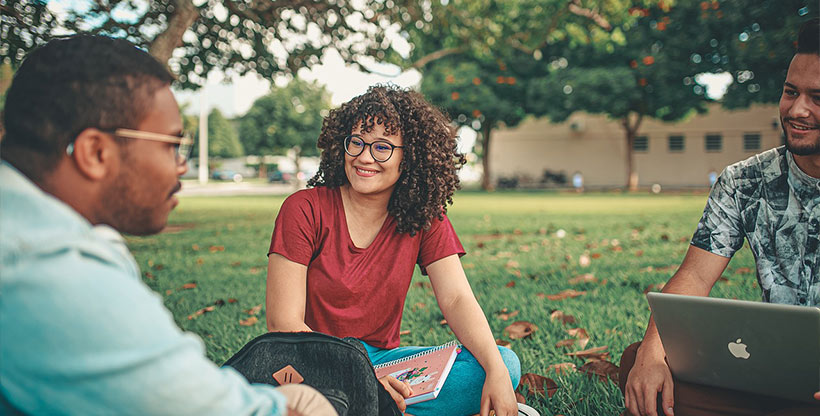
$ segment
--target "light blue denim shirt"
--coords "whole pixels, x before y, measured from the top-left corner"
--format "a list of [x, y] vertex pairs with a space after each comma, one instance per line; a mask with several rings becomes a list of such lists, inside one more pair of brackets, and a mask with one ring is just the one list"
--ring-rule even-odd
[[159, 297], [140, 280], [138, 268], [119, 233], [107, 226], [93, 226], [70, 207], [44, 192], [8, 163], [0, 164], [0, 395], [0, 414], [14, 413], [10, 405], [26, 414], [244, 415], [282, 415], [286, 414], [284, 397], [270, 386], [250, 384], [233, 369], [219, 368], [205, 357], [203, 344], [197, 336], [180, 331]]

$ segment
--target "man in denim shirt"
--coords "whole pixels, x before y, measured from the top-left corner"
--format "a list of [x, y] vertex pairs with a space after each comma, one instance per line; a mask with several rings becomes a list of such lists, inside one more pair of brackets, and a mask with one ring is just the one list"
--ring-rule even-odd
[[180, 330], [158, 296], [141, 283], [139, 271], [119, 232], [143, 236], [161, 231], [173, 209], [191, 142], [181, 137], [182, 123], [170, 86], [172, 78], [163, 65], [125, 40], [87, 35], [52, 41], [30, 54], [16, 74], [7, 95], [4, 116], [5, 134], [0, 145], [0, 234], [0, 414], [120, 414], [219, 415], [262, 414], [270, 415], [335, 414], [327, 400], [309, 387], [251, 385], [234, 370], [218, 367], [205, 358], [202, 341]]
[[[820, 63], [818, 18], [814, 18], [801, 26], [797, 51], [789, 67], [780, 101], [780, 117], [787, 144], [727, 167], [714, 185], [688, 251], [679, 269], [664, 287], [663, 292], [706, 296], [727, 266], [733, 254], [742, 247], [744, 238], [748, 241], [756, 260], [757, 276], [765, 302], [812, 306], [820, 306], [820, 154]], [[664, 359], [665, 354], [654, 322], [651, 318], [643, 341], [627, 348], [622, 357], [620, 379], [627, 409], [634, 414], [646, 415], [667, 414], [741, 414], [745, 415], [772, 414], [820, 414], [820, 407], [675, 381]], [[820, 400], [820, 391], [813, 398]]]

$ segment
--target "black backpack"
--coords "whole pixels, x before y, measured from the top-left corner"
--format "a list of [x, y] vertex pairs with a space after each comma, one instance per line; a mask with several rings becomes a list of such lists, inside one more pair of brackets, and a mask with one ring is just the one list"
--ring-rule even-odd
[[375, 415], [382, 416], [402, 416], [392, 398], [377, 379], [371, 362], [363, 346], [358, 340], [351, 338], [342, 339], [317, 332], [271, 332], [256, 337], [223, 364], [234, 368], [250, 382], [277, 385], [301, 382], [315, 388], [325, 395], [340, 415], [363, 416]]

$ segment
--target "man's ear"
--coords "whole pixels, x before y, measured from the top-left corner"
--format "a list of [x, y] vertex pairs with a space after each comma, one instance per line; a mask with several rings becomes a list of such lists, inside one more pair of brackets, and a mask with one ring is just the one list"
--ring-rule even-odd
[[120, 152], [119, 145], [110, 134], [95, 128], [87, 128], [80, 133], [76, 138], [73, 144], [73, 151], [70, 157], [74, 160], [81, 174], [92, 180], [102, 180], [112, 172], [118, 168], [120, 161]]

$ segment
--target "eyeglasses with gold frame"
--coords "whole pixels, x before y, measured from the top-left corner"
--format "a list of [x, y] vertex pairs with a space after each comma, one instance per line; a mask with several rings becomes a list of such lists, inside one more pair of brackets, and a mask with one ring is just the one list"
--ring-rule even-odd
[[[186, 132], [179, 136], [122, 128], [116, 129], [102, 130], [117, 137], [129, 139], [146, 140], [173, 144], [175, 153], [176, 160], [179, 165], [184, 165], [189, 158], [192, 151], [194, 142], [190, 135]], [[66, 154], [71, 155], [74, 149], [74, 144], [70, 143], [66, 149]]]

